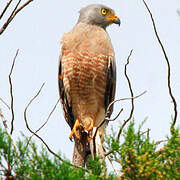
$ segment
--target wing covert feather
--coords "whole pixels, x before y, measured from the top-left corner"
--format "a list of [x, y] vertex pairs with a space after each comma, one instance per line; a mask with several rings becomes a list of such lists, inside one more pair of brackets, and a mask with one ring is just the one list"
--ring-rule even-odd
[[70, 101], [69, 103], [67, 97], [65, 90], [63, 81], [62, 66], [61, 62], [62, 58], [60, 54], [59, 61], [58, 77], [58, 81], [59, 91], [60, 99], [64, 113], [64, 116], [66, 121], [69, 125], [71, 129], [73, 128], [75, 120], [72, 110], [72, 106]]
[[[114, 101], [115, 96], [116, 84], [116, 66], [115, 59], [113, 58], [109, 58], [108, 66], [107, 71], [106, 89], [105, 94], [105, 109], [107, 112], [107, 108], [109, 104], [113, 101]], [[110, 117], [113, 111], [113, 104], [110, 109], [109, 116]]]

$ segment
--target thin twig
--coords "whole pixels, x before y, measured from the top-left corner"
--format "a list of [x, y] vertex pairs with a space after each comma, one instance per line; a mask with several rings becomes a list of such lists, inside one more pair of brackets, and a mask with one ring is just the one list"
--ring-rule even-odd
[[108, 156], [107, 157], [113, 169], [116, 174], [117, 177], [118, 175], [118, 173], [113, 164], [113, 163], [112, 159]]
[[[121, 99], [120, 100], [128, 100], [133, 98], [134, 99], [139, 97], [145, 94], [147, 91], [144, 91], [144, 92], [137, 96], [129, 98], [125, 98]], [[123, 125], [121, 127], [120, 132], [120, 136], [121, 134], [123, 129], [127, 122], [126, 121], [128, 120], [124, 121]], [[105, 153], [105, 156], [107, 156], [114, 152], [114, 150], [110, 150], [109, 152]], [[115, 102], [120, 101], [118, 100], [115, 100], [117, 101], [113, 101]], [[120, 140], [118, 138], [117, 136], [117, 140]], [[129, 119], [129, 118], [128, 117], [128, 119]], [[118, 134], [119, 134], [119, 133], [118, 132]]]
[[164, 142], [167, 142], [169, 140], [161, 140], [156, 142], [155, 141], [154, 145], [158, 145]]
[[0, 15], [0, 20], [2, 18], [8, 8], [12, 1], [13, 0], [10, 0], [5, 7]]
[[13, 88], [12, 84], [11, 75], [12, 74], [15, 62], [16, 59], [19, 52], [19, 48], [16, 52], [15, 57], [14, 57], [12, 65], [10, 70], [9, 77], [10, 92], [11, 100], [11, 113], [12, 117], [11, 122], [11, 127], [10, 134], [12, 135], [14, 127], [13, 125], [14, 121], [14, 106], [13, 102], [14, 104], [13, 92]]
[[[55, 110], [60, 100], [59, 98], [56, 103], [48, 116], [46, 120], [35, 132], [36, 133], [40, 131], [47, 123], [49, 120], [51, 116]], [[34, 134], [32, 134], [29, 138], [27, 142], [26, 146], [25, 150], [26, 149], [28, 145]]]
[[7, 169], [6, 168], [0, 161], [0, 165], [3, 169]]
[[0, 97], [0, 101], [10, 110], [11, 109], [9, 105]]
[[[115, 118], [111, 119], [108, 118], [108, 115], [106, 115], [105, 119], [101, 122], [99, 126], [97, 127], [93, 137], [93, 144], [94, 154], [96, 151], [96, 145], [95, 141], [98, 130], [105, 122], [110, 121], [115, 121], [119, 116], [123, 110], [123, 107], [119, 112], [117, 116]], [[108, 112], [108, 111], [107, 110], [107, 112]]]
[[10, 23], [14, 18], [16, 15], [17, 14], [25, 7], [31, 2], [34, 0], [29, 0], [27, 1], [22, 5], [18, 8], [19, 4], [20, 4], [21, 0], [19, 0], [11, 14], [7, 20], [0, 29], [0, 35], [1, 35]]
[[148, 135], [151, 129], [148, 128], [148, 129], [140, 134], [141, 135], [143, 135], [147, 133]]
[[110, 121], [115, 121], [120, 115], [123, 110], [123, 107], [113, 119], [110, 119], [107, 114], [107, 116], [106, 116], [105, 120], [109, 122]]
[[40, 139], [42, 143], [46, 146], [47, 150], [62, 162], [76, 168], [80, 168], [82, 170], [86, 172], [90, 172], [88, 170], [81, 167], [76, 166], [62, 159], [59, 155], [52, 151], [44, 140], [38, 135], [33, 131], [31, 129], [28, 124], [27, 119], [27, 112], [28, 108], [35, 99], [37, 98], [41, 91], [45, 83], [43, 83], [41, 87], [34, 97], [30, 100], [24, 111], [24, 118], [27, 129], [35, 136], [39, 139]]
[[[128, 98], [123, 98], [116, 100], [114, 100], [114, 101], [110, 103], [110, 106], [115, 103], [119, 101], [129, 100], [138, 98], [146, 93], [148, 91], [144, 91], [144, 92], [136, 96]], [[105, 153], [105, 156], [107, 156], [113, 152], [115, 151], [113, 150], [108, 151], [110, 152]], [[94, 138], [94, 137], [93, 136], [93, 138]]]
[[[94, 153], [96, 149], [95, 144], [95, 138], [97, 134], [98, 129], [107, 121], [113, 121], [117, 119], [123, 110], [123, 109], [120, 110], [118, 114], [115, 118], [111, 119], [108, 118], [108, 114], [109, 110], [113, 104], [119, 101], [127, 100], [131, 100], [139, 97], [146, 93], [148, 91], [144, 91], [144, 92], [137, 96], [133, 97], [133, 96], [130, 98], [123, 98], [116, 100], [112, 101], [108, 106], [106, 116], [105, 118], [96, 129], [96, 130], [93, 137], [93, 143]], [[126, 120], [123, 125], [123, 126], [122, 130], [126, 124], [129, 120], [128, 121]], [[129, 60], [129, 59], [132, 53], [132, 51], [131, 49], [130, 56], [128, 58], [128, 62]], [[132, 91], [132, 89], [130, 84], [130, 88]], [[132, 113], [129, 114], [132, 116]], [[133, 95], [133, 94], [134, 93], [130, 94]], [[134, 104], [133, 105], [134, 107]], [[131, 120], [131, 117], [130, 118]], [[118, 134], [119, 136], [119, 133]]]
[[93, 137], [93, 139], [94, 141], [97, 134], [98, 129], [106, 122], [109, 121], [115, 121], [119, 116], [123, 110], [123, 107], [119, 112], [115, 118], [111, 119], [110, 119], [106, 116], [104, 120], [100, 123], [98, 127], [97, 127]]
[[27, 1], [17, 9], [13, 16], [13, 19], [15, 15], [25, 7], [34, 0], [29, 0]]
[[[123, 124], [119, 130], [117, 138], [118, 142], [123, 129], [128, 122], [129, 122], [132, 117], [134, 110], [134, 100], [132, 97], [131, 102], [131, 111], [129, 117], [128, 116], [127, 120], [125, 120]], [[132, 51], [134, 50], [131, 50], [129, 55], [127, 59], [127, 63], [125, 65], [124, 73], [127, 80], [131, 96], [131, 97], [135, 96], [133, 94], [133, 92], [130, 80], [127, 74], [127, 67], [129, 63], [129, 60], [132, 54]]]
[[108, 151], [106, 154], [105, 152], [105, 157], [109, 155], [115, 151], [113, 150]]
[[49, 120], [51, 116], [55, 110], [60, 100], [59, 98], [56, 103], [48, 116], [48, 117], [44, 123], [43, 122], [42, 126], [37, 129], [35, 133], [36, 133], [40, 130], [46, 125]]
[[168, 72], [168, 88], [169, 94], [172, 100], [174, 108], [174, 116], [172, 126], [174, 127], [176, 123], [177, 117], [177, 104], [175, 99], [172, 93], [171, 84], [171, 72], [169, 60], [167, 56], [167, 54], [163, 45], [158, 34], [155, 22], [152, 14], [146, 2], [144, 1], [146, 0], [142, 0], [151, 18], [151, 20], [152, 22], [155, 35], [161, 48], [165, 59], [167, 64]]
[[145, 91], [138, 95], [133, 97], [123, 98], [112, 101], [109, 105], [110, 108], [114, 103], [121, 101], [129, 100], [134, 99], [136, 99], [145, 94], [147, 92], [145, 89]]
[[[165, 146], [160, 148], [161, 149], [156, 150], [155, 153], [161, 154], [164, 150], [165, 152], [166, 146], [165, 144]], [[154, 143], [155, 146], [162, 144], [160, 143], [168, 142], [168, 140], [161, 140]]]
[[13, 15], [18, 7], [21, 1], [22, 0], [19, 0], [11, 13], [6, 22], [5, 22], [0, 30], [0, 36], [2, 34], [12, 20], [13, 19]]

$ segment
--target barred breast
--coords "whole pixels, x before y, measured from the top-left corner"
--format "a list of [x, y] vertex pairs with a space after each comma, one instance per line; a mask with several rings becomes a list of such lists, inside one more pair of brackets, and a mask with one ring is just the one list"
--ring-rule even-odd
[[[106, 32], [104, 32], [100, 29], [96, 29], [92, 31], [88, 30], [82, 30], [81, 34], [77, 33], [76, 29], [69, 34], [66, 34], [62, 42], [63, 45], [62, 50], [62, 65], [63, 81], [65, 89], [68, 99], [72, 104], [74, 116], [79, 119], [82, 123], [89, 124], [90, 121], [96, 119], [99, 113], [104, 107], [104, 99], [106, 87], [107, 70], [108, 62], [109, 58], [114, 56], [114, 53], [111, 45], [110, 40]], [[68, 36], [68, 39], [71, 39], [71, 41], [66, 41], [66, 36]], [[90, 32], [94, 32], [96, 34], [91, 34]], [[87, 121], [84, 120], [87, 119]]]

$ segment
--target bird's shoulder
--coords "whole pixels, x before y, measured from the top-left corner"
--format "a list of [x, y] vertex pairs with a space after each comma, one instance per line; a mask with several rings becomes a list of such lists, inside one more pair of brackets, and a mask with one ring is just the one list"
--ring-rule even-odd
[[88, 50], [97, 52], [97, 54], [100, 50], [101, 52], [103, 51], [109, 52], [113, 53], [113, 48], [110, 37], [109, 36], [107, 32], [102, 28], [95, 25], [90, 25], [82, 23], [80, 23], [76, 25], [75, 26], [71, 31], [64, 34], [61, 41], [62, 45], [63, 45], [62, 50], [68, 50], [68, 48], [71, 52], [73, 50], [77, 50], [79, 51], [88, 49]]

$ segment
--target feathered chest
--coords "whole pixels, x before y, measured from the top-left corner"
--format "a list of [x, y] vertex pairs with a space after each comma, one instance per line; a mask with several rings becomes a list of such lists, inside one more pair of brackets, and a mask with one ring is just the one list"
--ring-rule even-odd
[[[62, 47], [62, 71], [64, 78], [63, 80], [66, 91], [70, 91], [70, 94], [75, 94], [81, 96], [88, 96], [92, 92], [96, 93], [100, 96], [104, 97], [105, 89], [106, 86], [107, 70], [109, 58], [113, 57], [114, 53], [111, 42], [107, 33], [102, 29], [96, 29], [92, 28], [86, 29], [78, 28], [78, 32], [76, 29], [64, 35], [62, 41], [63, 46]], [[95, 91], [96, 88], [96, 92]]]

